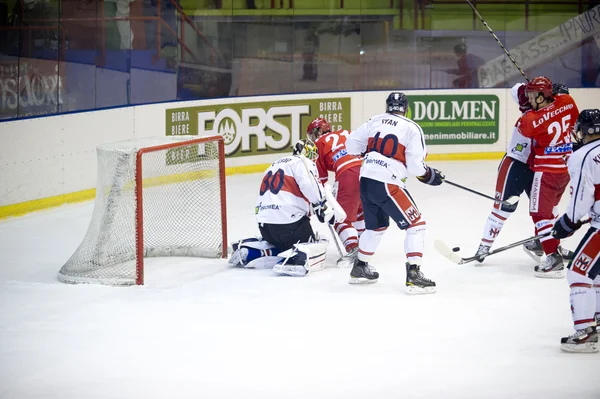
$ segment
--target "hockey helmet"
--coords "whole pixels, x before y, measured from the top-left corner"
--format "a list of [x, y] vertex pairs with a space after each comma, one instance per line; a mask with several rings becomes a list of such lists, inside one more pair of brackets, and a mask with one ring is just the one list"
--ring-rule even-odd
[[549, 78], [542, 76], [534, 78], [526, 84], [525, 89], [526, 92], [536, 93], [539, 98], [539, 92], [545, 98], [552, 98], [553, 90], [553, 86], [551, 81]]
[[313, 141], [307, 138], [308, 139], [302, 139], [297, 141], [293, 148], [293, 155], [302, 155], [313, 161], [317, 160], [318, 155], [316, 146]]
[[389, 94], [386, 100], [386, 111], [391, 113], [392, 112], [401, 112], [406, 113], [408, 110], [408, 99], [404, 93], [400, 92], [393, 92]]
[[317, 140], [320, 136], [327, 133], [331, 131], [331, 127], [327, 120], [323, 118], [316, 118], [308, 125], [307, 130], [307, 138], [313, 142]]
[[586, 109], [581, 111], [574, 126], [574, 130], [578, 140], [582, 140], [583, 136], [590, 135], [600, 134], [600, 109]]
[[454, 53], [457, 54], [464, 54], [467, 52], [467, 48], [466, 44], [462, 43], [458, 43], [460, 44], [456, 44], [453, 48]]
[[552, 93], [553, 95], [560, 94], [570, 94], [569, 91], [568, 87], [566, 85], [558, 83], [553, 83], [552, 86]]

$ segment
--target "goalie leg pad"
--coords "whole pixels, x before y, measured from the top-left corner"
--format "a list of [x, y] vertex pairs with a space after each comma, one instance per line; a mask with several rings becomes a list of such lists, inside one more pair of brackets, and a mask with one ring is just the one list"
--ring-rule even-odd
[[294, 244], [293, 248], [279, 254], [279, 256], [284, 258], [282, 262], [273, 267], [273, 271], [279, 274], [293, 276], [304, 276], [312, 271], [322, 270], [324, 267], [324, 261], [326, 257], [328, 242], [327, 240], [321, 240], [317, 242], [302, 243]]
[[[249, 268], [254, 268], [258, 265], [264, 264], [260, 262], [252, 262], [262, 257], [273, 257], [279, 253], [279, 249], [266, 241], [255, 238], [247, 239], [241, 240], [237, 243], [232, 245], [234, 252], [230, 258], [229, 263], [234, 266], [241, 266]], [[265, 268], [264, 266], [259, 268]]]

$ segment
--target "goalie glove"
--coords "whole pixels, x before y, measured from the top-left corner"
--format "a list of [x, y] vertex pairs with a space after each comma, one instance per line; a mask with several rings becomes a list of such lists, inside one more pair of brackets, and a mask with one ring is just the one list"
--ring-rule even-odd
[[421, 176], [417, 176], [418, 180], [428, 185], [437, 186], [443, 183], [445, 176], [443, 173], [436, 169], [426, 166], [427, 170], [425, 174]]
[[327, 206], [325, 199], [319, 203], [312, 204], [312, 209], [314, 213], [318, 219], [321, 223], [328, 223], [332, 225], [335, 223], [335, 212], [331, 208]]
[[555, 223], [551, 232], [552, 237], [558, 239], [563, 239], [572, 236], [576, 230], [580, 228], [584, 222], [580, 221], [576, 222], [572, 222], [566, 214], [562, 215]]

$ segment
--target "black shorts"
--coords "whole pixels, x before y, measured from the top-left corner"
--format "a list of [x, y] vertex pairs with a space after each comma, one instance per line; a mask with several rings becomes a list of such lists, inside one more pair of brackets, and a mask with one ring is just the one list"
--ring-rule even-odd
[[[534, 172], [530, 169], [528, 165], [509, 157], [505, 155], [498, 168], [495, 197], [503, 201], [513, 196], [520, 196], [523, 192], [529, 197], [533, 180]], [[516, 206], [501, 205], [499, 202], [495, 202], [494, 208], [509, 212], [515, 212]]]
[[259, 223], [259, 229], [263, 239], [276, 247], [281, 251], [287, 250], [293, 247], [293, 245], [299, 242], [309, 242], [310, 240], [315, 238], [309, 218], [305, 216], [293, 223], [287, 224], [275, 224]]

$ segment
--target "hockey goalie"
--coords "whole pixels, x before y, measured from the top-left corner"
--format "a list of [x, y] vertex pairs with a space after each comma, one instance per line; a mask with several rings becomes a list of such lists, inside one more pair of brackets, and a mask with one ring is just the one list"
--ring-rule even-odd
[[229, 260], [230, 264], [238, 267], [262, 269], [271, 268], [277, 274], [293, 276], [304, 276], [311, 272], [324, 269], [328, 240], [318, 238], [310, 223], [310, 214], [314, 214], [320, 222], [333, 224], [342, 221], [345, 215], [338, 212], [337, 217], [333, 206], [328, 206], [325, 190], [318, 177], [318, 173], [314, 161], [317, 155], [314, 143], [309, 139], [297, 141], [293, 149], [293, 155], [282, 157], [269, 166], [262, 180], [255, 209], [255, 213], [261, 237], [244, 239], [232, 244], [233, 253]]

